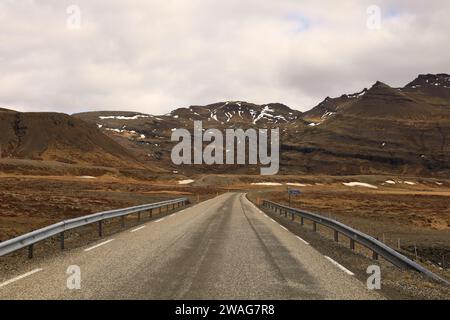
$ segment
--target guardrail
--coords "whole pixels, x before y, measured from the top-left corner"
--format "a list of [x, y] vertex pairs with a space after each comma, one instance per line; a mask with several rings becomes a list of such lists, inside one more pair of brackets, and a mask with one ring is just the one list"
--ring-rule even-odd
[[285, 215], [286, 217], [289, 213], [293, 221], [296, 216], [300, 217], [302, 226], [304, 223], [304, 218], [313, 222], [313, 230], [317, 231], [317, 224], [319, 224], [334, 230], [334, 239], [337, 243], [339, 240], [339, 234], [343, 234], [350, 239], [350, 247], [353, 251], [355, 248], [355, 242], [358, 243], [371, 250], [373, 254], [373, 258], [377, 260], [380, 255], [386, 260], [398, 267], [415, 270], [437, 281], [449, 285], [450, 283], [446, 280], [394, 250], [378, 240], [372, 237], [335, 220], [306, 211], [286, 206], [267, 200], [263, 200], [263, 207], [270, 209]]
[[185, 198], [178, 198], [180, 199], [169, 200], [151, 204], [147, 204], [128, 208], [112, 210], [96, 213], [64, 221], [48, 226], [0, 243], [0, 257], [26, 247], [28, 247], [28, 256], [31, 260], [33, 256], [33, 245], [36, 243], [54, 236], [59, 235], [61, 249], [64, 249], [64, 232], [73, 229], [95, 223], [98, 223], [98, 231], [99, 237], [103, 237], [103, 221], [113, 218], [122, 217], [122, 225], [125, 226], [125, 216], [137, 213], [139, 222], [141, 219], [141, 212], [150, 211], [149, 213], [151, 218], [154, 209], [159, 209], [159, 213], [161, 213], [163, 208], [167, 208], [168, 212], [171, 205], [173, 209], [186, 205], [189, 199]]

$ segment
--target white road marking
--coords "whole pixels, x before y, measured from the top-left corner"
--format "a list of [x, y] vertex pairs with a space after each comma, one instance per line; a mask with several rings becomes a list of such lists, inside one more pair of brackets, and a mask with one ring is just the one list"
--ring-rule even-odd
[[130, 231], [132, 233], [140, 230], [146, 227], [147, 226], [142, 226], [140, 227], [139, 227]]
[[105, 241], [89, 248], [88, 248], [83, 251], [87, 252], [99, 247], [107, 244], [113, 241], [114, 241], [114, 239], [110, 239], [110, 240]]
[[10, 284], [17, 281], [32, 275], [43, 270], [44, 269], [38, 268], [29, 272], [14, 278], [0, 284], [0, 288], [1, 288]]
[[280, 227], [287, 231], [289, 231], [287, 228], [281, 225], [280, 226]]
[[154, 222], [157, 223], [162, 221], [166, 218], [162, 218], [157, 220]]
[[331, 258], [327, 256], [324, 257], [340, 269], [346, 273], [351, 276], [354, 276], [354, 273], [349, 270]]
[[299, 240], [303, 242], [304, 244], [309, 245], [309, 243], [300, 237], [298, 236], [296, 236]]

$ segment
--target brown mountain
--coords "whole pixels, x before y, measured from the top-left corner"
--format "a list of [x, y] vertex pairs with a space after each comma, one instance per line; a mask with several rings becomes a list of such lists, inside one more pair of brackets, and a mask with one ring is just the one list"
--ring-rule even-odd
[[350, 103], [355, 101], [366, 93], [368, 89], [363, 89], [362, 91], [354, 94], [344, 94], [336, 98], [332, 98], [328, 97], [320, 103], [315, 107], [308, 111], [303, 114], [303, 119], [313, 122], [317, 122], [331, 115], [336, 112], [342, 107], [344, 107]]
[[420, 75], [414, 80], [403, 88], [401, 90], [409, 95], [413, 97], [417, 100], [431, 105], [445, 107], [450, 107], [450, 75], [446, 74], [439, 74], [435, 75], [431, 74], [424, 75]]
[[0, 125], [2, 132], [0, 138], [1, 158], [13, 158], [39, 160], [49, 160], [72, 164], [91, 165], [124, 168], [145, 168], [145, 165], [136, 160], [130, 152], [105, 135], [96, 127], [77, 118], [62, 113], [24, 113], [4, 109], [0, 111]]
[[[450, 146], [448, 142], [450, 137], [450, 109], [445, 107], [429, 103], [433, 98], [428, 92], [425, 100], [418, 99], [407, 90], [392, 88], [378, 81], [374, 86], [357, 97], [339, 104], [332, 112], [325, 113], [317, 120], [311, 123], [294, 139], [286, 139], [283, 144], [285, 165], [284, 169], [289, 172], [301, 168], [307, 172], [323, 172], [337, 174], [366, 174], [385, 173], [427, 175], [450, 175]], [[319, 105], [314, 111], [321, 110]]]
[[[294, 110], [282, 104], [275, 103], [260, 105], [237, 101], [215, 103], [204, 106], [192, 106], [184, 108], [179, 108], [165, 115], [157, 116], [135, 112], [117, 111], [111, 111], [91, 112], [75, 114], [73, 116], [96, 125], [117, 142], [135, 154], [143, 162], [154, 161], [169, 170], [187, 174], [206, 171], [221, 172], [228, 172], [231, 167], [210, 167], [188, 166], [182, 168], [171, 164], [170, 153], [174, 144], [170, 141], [172, 130], [176, 128], [187, 128], [192, 130], [194, 120], [202, 120], [204, 128], [216, 128], [220, 129], [233, 128], [284, 127], [296, 120], [303, 122], [300, 111]], [[256, 170], [258, 168], [252, 168], [237, 166], [235, 169], [243, 173]]]
[[[450, 175], [450, 112], [448, 96], [448, 74], [422, 75], [403, 88], [393, 88], [381, 82], [377, 82], [370, 88], [354, 94], [344, 94], [337, 98], [327, 98], [316, 107], [303, 114], [282, 104], [271, 104], [259, 105], [243, 102], [223, 102], [202, 106], [194, 106], [177, 109], [170, 113], [162, 116], [155, 116], [131, 112], [99, 112], [79, 114], [74, 116], [96, 124], [123, 146], [140, 155], [141, 160], [150, 159], [165, 164], [166, 168], [186, 173], [229, 172], [231, 167], [190, 166], [181, 169], [171, 165], [170, 154], [173, 143], [169, 140], [173, 128], [192, 128], [194, 120], [202, 120], [205, 128], [211, 127], [220, 128], [280, 127], [281, 133], [281, 173], [288, 174], [322, 173], [329, 174], [379, 174]], [[252, 167], [238, 166], [231, 169], [236, 173], [253, 173], [258, 172]]]
[[[344, 94], [340, 97], [334, 98], [327, 97], [324, 101], [320, 103], [315, 107], [303, 114], [303, 119], [312, 122], [319, 122], [322, 118], [345, 108], [360, 99], [364, 99], [366, 105], [371, 104], [375, 107], [371, 110], [367, 108], [362, 109], [364, 116], [369, 115], [365, 112], [378, 112], [379, 116], [383, 116], [383, 111], [386, 116], [392, 116], [391, 112], [397, 112], [397, 116], [401, 116], [401, 109], [411, 116], [419, 116], [420, 114], [428, 117], [430, 112], [434, 111], [429, 106], [450, 107], [450, 75], [444, 74], [432, 74], [420, 75], [415, 79], [404, 87], [395, 89], [390, 87], [385, 84], [378, 82], [374, 85], [369, 95], [366, 94], [368, 90], [364, 89], [360, 92], [353, 94]], [[389, 110], [376, 109], [380, 107], [389, 108]], [[425, 110], [421, 107], [426, 106]], [[437, 113], [441, 112], [437, 109]]]

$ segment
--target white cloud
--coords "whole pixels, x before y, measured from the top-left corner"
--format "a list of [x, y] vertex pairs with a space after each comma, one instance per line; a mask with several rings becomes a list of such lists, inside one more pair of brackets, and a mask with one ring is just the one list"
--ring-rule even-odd
[[[381, 29], [377, 31], [366, 28], [367, 15], [366, 10], [372, 1], [349, 0], [345, 1], [249, 0], [171, 0], [163, 1], [149, 0], [123, 1], [0, 0], [0, 105], [9, 105], [32, 111], [49, 110], [72, 112], [99, 109], [125, 109], [153, 113], [164, 113], [176, 107], [192, 104], [205, 104], [223, 100], [245, 100], [258, 103], [279, 102], [304, 110], [316, 104], [325, 97], [359, 90], [378, 80], [397, 86], [403, 85], [420, 73], [450, 72], [450, 46], [448, 40], [450, 2], [444, 0], [431, 2], [399, 0], [395, 1], [379, 0], [376, 4], [380, 6], [382, 13]], [[75, 31], [66, 27], [67, 6], [77, 4], [81, 10], [81, 28]]]

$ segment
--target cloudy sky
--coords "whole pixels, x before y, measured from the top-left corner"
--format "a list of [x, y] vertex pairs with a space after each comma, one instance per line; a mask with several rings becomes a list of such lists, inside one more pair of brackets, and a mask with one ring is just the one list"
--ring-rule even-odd
[[243, 100], [257, 103], [280, 102], [300, 110], [306, 110], [320, 102], [324, 97], [359, 91], [379, 80], [394, 86], [402, 86], [421, 73], [450, 72], [449, 18], [450, 0], [400, 0], [396, 1], [356, 0], [331, 1], [310, 0], [150, 0], [0, 0], [0, 106], [8, 106], [24, 111], [56, 111], [70, 113], [91, 110], [133, 110], [157, 114], [165, 113], [177, 107], [228, 100]]

